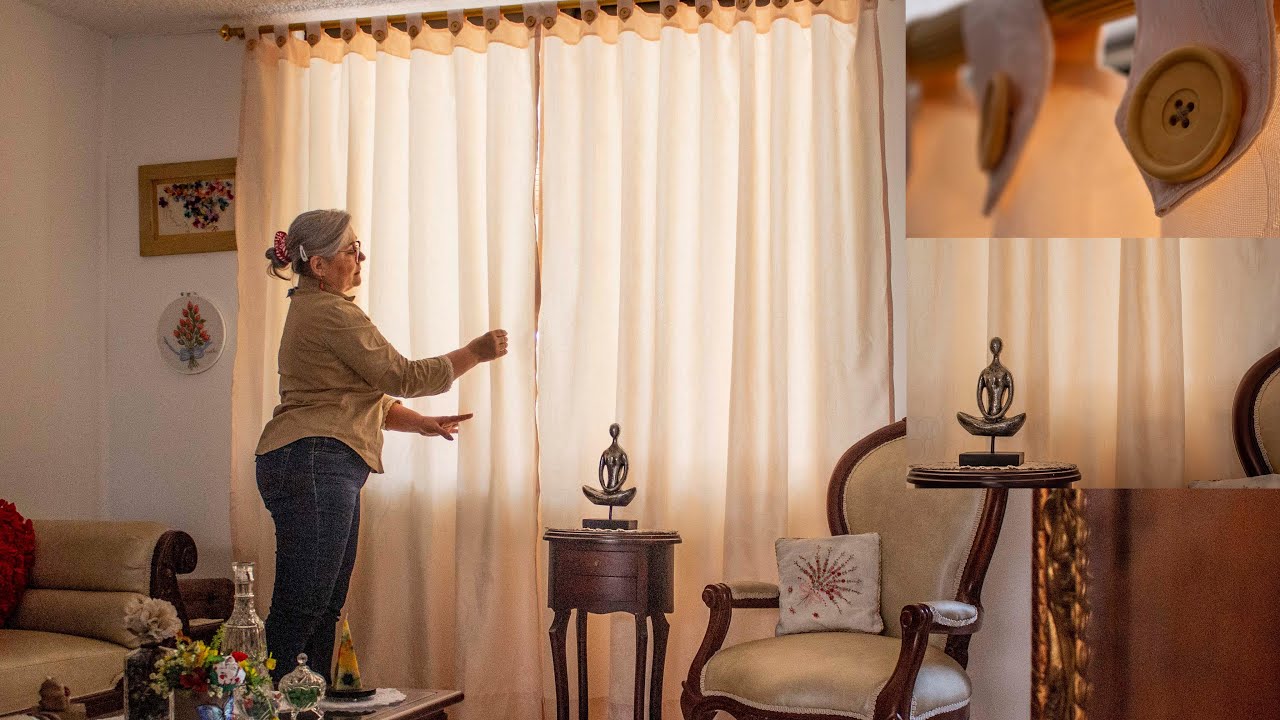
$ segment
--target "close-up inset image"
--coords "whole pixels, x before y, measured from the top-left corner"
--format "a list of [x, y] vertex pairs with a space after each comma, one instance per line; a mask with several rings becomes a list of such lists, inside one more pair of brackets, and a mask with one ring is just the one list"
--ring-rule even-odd
[[1222, 8], [1197, 0], [1078, 1], [1074, 0], [908, 0], [906, 70], [914, 102], [908, 112], [909, 156], [907, 233], [913, 237], [1081, 237], [1198, 235], [1260, 237], [1277, 234], [1280, 211], [1280, 122], [1275, 105], [1277, 79], [1276, 14], [1271, 0], [1245, 0]]
[[1034, 470], [1082, 488], [1224, 486], [1259, 486], [1274, 480], [1270, 454], [1279, 451], [1280, 399], [1270, 381], [1280, 364], [1274, 352], [1280, 344], [1280, 317], [1266, 310], [1280, 303], [1280, 245], [1263, 239], [911, 239], [908, 244], [908, 455], [917, 472], [937, 463]]

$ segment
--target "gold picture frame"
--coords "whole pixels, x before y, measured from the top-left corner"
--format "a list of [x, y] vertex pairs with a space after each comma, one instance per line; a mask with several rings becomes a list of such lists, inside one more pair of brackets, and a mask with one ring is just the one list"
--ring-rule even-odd
[[1032, 705], [1031, 720], [1086, 720], [1089, 693], [1087, 632], [1089, 624], [1087, 545], [1089, 533], [1085, 512], [1087, 495], [1084, 491], [1072, 489], [1036, 490], [1033, 500], [1033, 522]]
[[139, 251], [141, 256], [156, 256], [236, 250], [235, 227], [235, 184], [236, 158], [138, 166], [139, 208]]

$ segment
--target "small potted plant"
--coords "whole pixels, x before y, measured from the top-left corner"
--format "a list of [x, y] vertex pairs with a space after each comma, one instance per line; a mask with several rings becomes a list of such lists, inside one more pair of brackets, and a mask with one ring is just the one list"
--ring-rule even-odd
[[175, 652], [161, 659], [152, 675], [152, 689], [163, 696], [173, 695], [173, 720], [232, 720], [234, 705], [238, 704], [243, 712], [256, 720], [271, 720], [277, 716], [268, 671], [275, 667], [275, 659], [268, 656], [261, 664], [240, 651], [225, 655], [220, 652], [222, 633], [221, 628], [208, 644], [179, 635]]

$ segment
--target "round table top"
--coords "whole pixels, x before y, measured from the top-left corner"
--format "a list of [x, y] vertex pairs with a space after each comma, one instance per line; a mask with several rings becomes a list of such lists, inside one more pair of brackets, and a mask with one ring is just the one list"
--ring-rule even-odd
[[587, 542], [622, 543], [679, 544], [682, 540], [676, 530], [652, 530], [646, 529], [624, 530], [575, 528], [545, 528], [543, 540], [563, 540]]
[[916, 486], [923, 488], [989, 488], [1018, 489], [1067, 488], [1082, 478], [1077, 466], [1069, 463], [1049, 462], [1027, 462], [1017, 466], [963, 466], [953, 462], [911, 465], [906, 479]]

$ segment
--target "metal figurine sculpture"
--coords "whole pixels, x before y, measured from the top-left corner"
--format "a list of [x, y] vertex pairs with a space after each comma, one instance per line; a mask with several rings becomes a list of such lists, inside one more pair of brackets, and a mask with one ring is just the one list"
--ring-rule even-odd
[[608, 430], [613, 442], [602, 454], [598, 466], [598, 479], [601, 491], [586, 485], [581, 488], [592, 504], [609, 506], [609, 519], [583, 519], [583, 527], [594, 529], [637, 529], [637, 520], [613, 520], [613, 507], [625, 507], [633, 500], [637, 489], [633, 488], [622, 490], [629, 472], [629, 461], [626, 453], [617, 442], [620, 432], [620, 425], [613, 423]]
[[999, 356], [1003, 346], [1001, 338], [995, 337], [990, 340], [990, 349], [993, 356], [991, 363], [981, 371], [978, 380], [976, 395], [981, 418], [959, 411], [956, 417], [961, 426], [972, 435], [990, 437], [990, 451], [985, 453], [979, 452], [968, 452], [960, 454], [960, 466], [1000, 466], [1021, 465], [1023, 461], [1023, 452], [995, 452], [995, 437], [1011, 437], [1021, 429], [1026, 419], [1026, 413], [1006, 418], [1014, 396], [1014, 379], [1012, 374], [1000, 361]]

